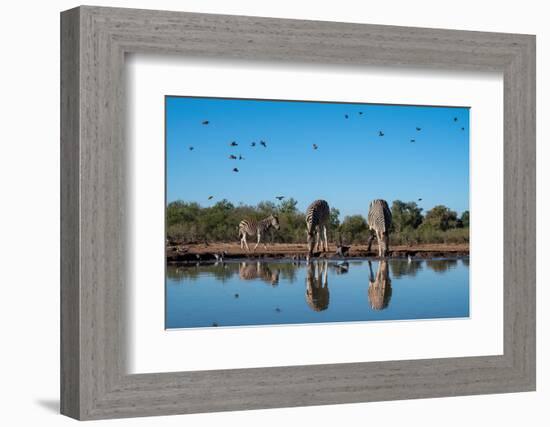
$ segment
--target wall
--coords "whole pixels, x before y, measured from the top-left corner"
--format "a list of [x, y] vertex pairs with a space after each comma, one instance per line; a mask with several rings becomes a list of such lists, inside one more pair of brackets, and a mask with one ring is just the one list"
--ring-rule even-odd
[[[58, 415], [59, 279], [59, 11], [78, 5], [75, 1], [27, 2], [4, 2], [2, 9], [2, 65], [0, 69], [2, 128], [0, 171], [2, 192], [0, 264], [3, 272], [1, 305], [2, 345], [0, 356], [4, 371], [0, 377], [3, 410], [0, 414], [4, 425], [67, 425], [73, 421]], [[548, 138], [548, 126], [541, 118], [549, 116], [547, 77], [550, 73], [549, 45], [550, 29], [544, 15], [544, 2], [529, 0], [518, 2], [464, 0], [460, 2], [418, 1], [355, 2], [351, 0], [333, 2], [282, 0], [267, 2], [241, 0], [139, 1], [113, 1], [95, 1], [99, 5], [341, 21], [493, 31], [532, 33], [538, 36], [538, 175], [539, 261], [548, 253], [548, 227], [543, 218], [544, 209], [548, 207], [548, 189], [543, 186], [549, 174], [541, 169], [550, 159], [542, 141]], [[543, 323], [549, 320], [549, 311], [541, 308], [549, 302], [549, 292], [543, 287], [549, 278], [539, 262], [538, 287], [538, 392], [528, 393], [316, 407], [111, 421], [109, 425], [168, 425], [209, 426], [224, 424], [247, 426], [297, 424], [311, 422], [318, 426], [377, 424], [419, 426], [462, 426], [469, 422], [508, 426], [529, 423], [533, 426], [543, 425], [550, 396], [550, 377], [544, 360], [548, 353], [549, 335]]]

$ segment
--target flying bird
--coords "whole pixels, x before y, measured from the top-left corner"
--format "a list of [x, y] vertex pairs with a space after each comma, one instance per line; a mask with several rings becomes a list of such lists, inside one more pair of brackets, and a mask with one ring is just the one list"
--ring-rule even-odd
[[204, 125], [208, 125], [209, 123], [209, 121], [207, 120], [205, 120], [201, 123]]
[[235, 147], [233, 146], [239, 146], [237, 145], [239, 144], [234, 141], [233, 141], [228, 145]]
[[422, 198], [418, 198], [418, 201], [422, 201]]
[[275, 198], [279, 200], [280, 201], [284, 199], [286, 197], [284, 196], [276, 196]]
[[194, 150], [194, 148], [195, 147], [191, 146], [189, 148], [190, 151]]
[[244, 160], [246, 158], [242, 157], [242, 154], [241, 156], [240, 154], [238, 159], [240, 160]]
[[348, 113], [347, 115], [346, 113], [344, 117], [347, 119], [349, 118]]
[[265, 148], [267, 147], [266, 142], [262, 140], [261, 142], [260, 140], [260, 144]]
[[209, 196], [208, 199], [209, 200], [213, 199], [214, 196]]
[[233, 172], [239, 172], [238, 168], [233, 168]]
[[229, 159], [235, 160], [238, 158], [234, 155], [229, 155]]
[[463, 127], [461, 127], [461, 130], [464, 131], [466, 129]]
[[361, 111], [357, 114], [362, 115], [364, 113]]
[[317, 144], [313, 144], [313, 149], [316, 150], [318, 149], [318, 145]]
[[458, 121], [458, 118], [456, 117], [454, 117], [453, 121], [456, 122]]
[[255, 147], [256, 146], [256, 142], [251, 142], [250, 146], [251, 144], [251, 147]]
[[415, 139], [410, 139], [410, 142], [413, 143], [415, 142]]
[[379, 136], [382, 137], [384, 136], [384, 132], [383, 131], [379, 131]]
[[417, 132], [418, 131], [421, 131], [421, 128], [420, 127], [416, 127]]

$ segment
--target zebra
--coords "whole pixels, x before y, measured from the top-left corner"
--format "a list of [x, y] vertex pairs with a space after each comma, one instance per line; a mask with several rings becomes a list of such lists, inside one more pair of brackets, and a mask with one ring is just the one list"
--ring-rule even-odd
[[[374, 230], [375, 231], [378, 244], [378, 249], [379, 257], [383, 257], [387, 256], [389, 248], [389, 234], [392, 221], [392, 215], [390, 210], [386, 201], [381, 199], [376, 199], [370, 203], [367, 221], [370, 230]], [[370, 251], [374, 235], [371, 234], [368, 240], [368, 251]]]
[[[270, 215], [264, 219], [259, 221], [252, 219], [246, 220], [242, 220], [239, 225], [238, 230], [241, 247], [241, 250], [244, 246], [248, 252], [249, 248], [246, 239], [247, 234], [251, 236], [257, 235], [257, 242], [253, 250], [255, 250], [259, 244], [262, 236], [266, 231], [272, 227], [276, 230], [280, 230], [280, 226], [278, 218], [276, 215]], [[267, 249], [265, 242], [264, 244], [264, 248]]]
[[314, 311], [319, 312], [327, 309], [329, 305], [329, 301], [330, 297], [327, 277], [328, 275], [328, 263], [326, 260], [322, 262], [314, 262], [308, 263], [306, 273], [306, 291], [305, 296], [307, 305]]
[[324, 200], [317, 200], [310, 204], [306, 211], [306, 223], [307, 233], [308, 253], [311, 257], [314, 247], [314, 235], [316, 235], [316, 241], [317, 251], [321, 248], [323, 241], [321, 234], [322, 231], [324, 238], [324, 243], [323, 248], [326, 253], [328, 250], [327, 227], [330, 215], [330, 209], [328, 203]]
[[370, 305], [373, 310], [381, 310], [388, 307], [392, 293], [391, 280], [389, 276], [388, 264], [388, 260], [381, 260], [379, 263], [376, 276], [373, 275], [372, 266], [370, 259], [368, 262], [370, 274], [369, 275], [369, 285], [367, 293]]
[[278, 269], [272, 269], [267, 265], [258, 261], [259, 262], [253, 263], [241, 262], [239, 266], [239, 275], [240, 279], [245, 280], [254, 280], [259, 279], [274, 286], [277, 286], [279, 282], [280, 270]]

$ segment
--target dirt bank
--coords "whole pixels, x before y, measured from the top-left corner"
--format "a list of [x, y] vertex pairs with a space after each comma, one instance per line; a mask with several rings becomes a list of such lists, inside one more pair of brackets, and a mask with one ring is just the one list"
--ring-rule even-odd
[[[240, 248], [239, 243], [197, 243], [195, 244], [183, 244], [167, 246], [166, 251], [167, 263], [173, 263], [202, 260], [201, 261], [215, 260], [215, 254], [224, 253], [225, 259], [252, 258], [290, 258], [298, 256], [305, 257], [307, 250], [306, 244], [268, 244], [266, 250], [261, 244], [256, 251], [252, 251], [253, 245], [250, 245], [250, 252]], [[390, 247], [390, 257], [405, 257], [409, 256], [419, 258], [460, 257], [469, 256], [469, 244], [423, 244], [411, 246], [402, 245]], [[366, 245], [352, 245], [348, 253], [348, 257], [377, 257], [377, 244], [373, 244], [370, 253]], [[336, 257], [336, 245], [330, 245], [327, 253], [316, 254], [317, 256], [329, 258]]]

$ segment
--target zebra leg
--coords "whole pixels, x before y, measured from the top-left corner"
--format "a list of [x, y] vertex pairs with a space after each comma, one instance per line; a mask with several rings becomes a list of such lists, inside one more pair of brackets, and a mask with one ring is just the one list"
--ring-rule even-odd
[[372, 243], [374, 239], [374, 235], [372, 234], [372, 230], [371, 232], [368, 239], [367, 244], [368, 246], [367, 251], [370, 252], [371, 250]]
[[321, 237], [321, 232], [320, 228], [317, 228], [316, 235], [316, 250], [319, 251], [321, 250], [321, 241], [320, 243]]
[[247, 243], [246, 237], [247, 233], [245, 232], [243, 235], [242, 242], [243, 242], [245, 247], [246, 247], [247, 252], [251, 251], [250, 250], [249, 247]]
[[324, 240], [324, 251], [327, 252], [328, 252], [328, 245], [327, 230], [326, 226], [323, 226]]
[[261, 238], [261, 234], [259, 232], [257, 235], [257, 242], [253, 250], [255, 251], [260, 242]]
[[381, 233], [377, 230], [376, 232], [378, 245], [378, 249], [379, 257], [382, 257], [382, 243], [383, 245]]

